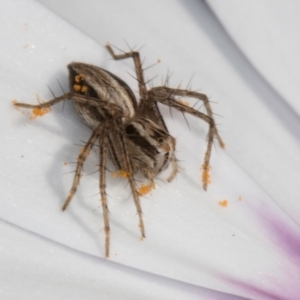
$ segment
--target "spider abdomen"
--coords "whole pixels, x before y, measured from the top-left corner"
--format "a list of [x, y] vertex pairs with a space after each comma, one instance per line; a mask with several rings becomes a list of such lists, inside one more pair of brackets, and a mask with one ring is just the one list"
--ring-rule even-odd
[[[137, 101], [131, 89], [125, 82], [115, 75], [103, 69], [93, 65], [74, 62], [68, 65], [69, 73], [70, 90], [75, 93], [97, 99], [106, 101], [109, 103], [117, 105], [122, 111], [122, 115], [123, 121], [125, 121], [132, 118], [135, 114], [137, 106]], [[114, 117], [114, 112], [102, 106], [96, 107], [85, 104], [74, 102], [75, 108], [88, 126], [94, 129], [98, 124], [104, 120], [110, 119]]]

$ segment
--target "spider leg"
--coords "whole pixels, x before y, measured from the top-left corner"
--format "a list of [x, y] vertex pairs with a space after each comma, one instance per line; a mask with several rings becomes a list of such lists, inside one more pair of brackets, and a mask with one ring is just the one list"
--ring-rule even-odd
[[100, 174], [99, 182], [100, 186], [101, 201], [103, 214], [104, 225], [105, 239], [105, 256], [109, 258], [110, 236], [110, 230], [108, 214], [107, 198], [106, 191], [106, 165], [107, 133], [108, 125], [109, 124], [105, 123], [101, 132], [99, 137], [100, 155], [100, 166], [99, 170]]
[[137, 51], [126, 52], [122, 54], [115, 54], [111, 46], [107, 43], [106, 47], [111, 56], [116, 60], [119, 60], [128, 58], [132, 58], [134, 62], [137, 79], [139, 88], [140, 100], [140, 104], [137, 111], [136, 115], [148, 118], [154, 122], [158, 124], [168, 132], [167, 126], [166, 125], [157, 106], [157, 103], [148, 100], [148, 92], [146, 88], [146, 84], [144, 78], [142, 64], [139, 52]]
[[143, 74], [142, 63], [140, 57], [140, 55], [138, 51], [125, 52], [122, 54], [115, 54], [112, 48], [108, 43], [106, 47], [113, 59], [118, 60], [126, 59], [128, 58], [132, 58], [134, 62], [135, 68], [135, 72], [136, 72], [139, 89], [140, 97], [143, 99], [147, 98], [146, 97], [147, 91]]
[[[166, 87], [157, 87], [149, 90], [149, 97], [152, 101], [159, 102], [168, 106], [173, 107], [182, 112], [188, 113], [203, 120], [209, 124], [208, 138], [207, 145], [207, 149], [205, 153], [204, 162], [202, 166], [202, 177], [203, 187], [205, 191], [209, 182], [209, 162], [211, 154], [214, 136], [216, 137], [221, 147], [224, 148], [224, 144], [217, 130], [215, 122], [213, 116], [209, 101], [206, 95], [196, 92], [185, 90], [177, 89], [173, 89]], [[205, 107], [207, 112], [207, 115], [196, 110], [186, 105], [175, 99], [175, 96], [190, 97], [198, 99], [204, 102]]]
[[118, 112], [121, 113], [123, 109], [116, 104], [114, 103], [108, 103], [107, 101], [91, 97], [70, 92], [58, 97], [56, 97], [46, 102], [38, 104], [33, 104], [21, 103], [17, 102], [12, 104], [15, 106], [27, 108], [36, 108], [40, 109], [49, 107], [54, 105], [62, 101], [69, 100], [80, 103], [89, 105], [97, 108], [103, 106], [105, 106], [110, 112], [114, 113]]
[[[132, 163], [130, 160], [126, 144], [125, 137], [125, 133], [119, 131], [118, 135], [120, 143], [121, 151], [123, 155], [122, 159], [126, 168], [127, 176], [131, 190], [134, 201], [136, 208], [139, 220], [139, 226], [141, 233], [141, 239], [145, 238], [145, 232], [143, 220], [142, 215], [142, 211], [140, 203], [139, 195], [137, 190], [135, 180], [133, 174], [133, 170]], [[115, 121], [115, 129], [120, 128], [120, 122]]]
[[15, 106], [27, 108], [38, 108], [40, 109], [49, 107], [56, 104], [60, 102], [71, 98], [72, 93], [67, 93], [59, 97], [55, 97], [55, 98], [46, 102], [38, 104], [34, 104], [18, 103], [20, 102], [14, 103]]
[[102, 124], [100, 124], [93, 132], [91, 136], [85, 145], [81, 150], [79, 155], [77, 159], [77, 164], [73, 181], [69, 194], [63, 205], [62, 210], [64, 211], [67, 207], [75, 194], [77, 190], [77, 188], [79, 184], [80, 179], [83, 165], [86, 159], [90, 152], [92, 147], [95, 143], [99, 136], [99, 132], [102, 126]]

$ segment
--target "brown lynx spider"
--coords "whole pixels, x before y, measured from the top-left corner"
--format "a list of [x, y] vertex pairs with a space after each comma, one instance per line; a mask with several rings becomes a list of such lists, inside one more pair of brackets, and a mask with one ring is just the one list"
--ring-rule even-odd
[[[64, 100], [72, 100], [77, 111], [87, 125], [94, 131], [79, 154], [72, 186], [61, 210], [66, 209], [76, 192], [82, 172], [83, 165], [93, 146], [98, 142], [100, 151], [100, 162], [99, 169], [100, 177], [99, 184], [103, 214], [105, 238], [105, 256], [109, 257], [110, 231], [106, 190], [106, 167], [107, 153], [118, 171], [127, 177], [139, 219], [139, 226], [142, 238], [146, 237], [145, 233], [139, 196], [134, 175], [139, 172], [148, 180], [150, 189], [153, 185], [153, 179], [170, 165], [172, 170], [167, 180], [171, 181], [178, 171], [176, 158], [174, 153], [176, 141], [169, 133], [163, 118], [156, 103], [160, 103], [174, 108], [184, 113], [188, 113], [203, 120], [209, 124], [207, 147], [202, 168], [202, 175], [203, 187], [206, 191], [209, 180], [209, 162], [211, 154], [213, 140], [215, 136], [222, 148], [224, 145], [218, 133], [207, 95], [196, 92], [182, 89], [173, 89], [166, 86], [155, 87], [147, 90], [140, 58], [139, 52], [133, 51], [116, 55], [108, 43], [106, 47], [113, 59], [118, 60], [129, 58], [133, 58], [137, 79], [140, 98], [138, 103], [130, 87], [122, 80], [108, 71], [98, 67], [82, 63], [74, 62], [68, 65], [69, 73], [70, 92], [44, 103], [36, 105], [21, 103], [13, 103], [17, 106], [34, 109], [45, 109]], [[190, 97], [203, 101], [207, 115], [186, 105], [175, 97]]]

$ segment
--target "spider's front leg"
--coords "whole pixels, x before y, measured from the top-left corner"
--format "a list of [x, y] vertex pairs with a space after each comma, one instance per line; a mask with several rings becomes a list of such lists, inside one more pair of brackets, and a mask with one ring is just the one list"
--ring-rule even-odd
[[132, 58], [134, 62], [137, 79], [139, 87], [139, 91], [141, 99], [145, 99], [147, 91], [145, 84], [143, 73], [142, 64], [140, 57], [140, 55], [138, 51], [123, 52], [122, 54], [115, 54], [112, 48], [109, 43], [108, 44], [107, 42], [106, 47], [111, 56], [116, 60], [120, 60], [130, 58]]
[[31, 104], [16, 102], [12, 104], [17, 107], [22, 107], [32, 109], [41, 109], [48, 108], [63, 101], [70, 100], [71, 100], [76, 103], [85, 104], [89, 106], [97, 108], [103, 106], [104, 106], [113, 114], [122, 112], [122, 108], [116, 104], [112, 103], [107, 103], [107, 100], [103, 100], [96, 98], [88, 96], [78, 94], [76, 93], [71, 92], [63, 94], [63, 95], [50, 100], [49, 101], [37, 104]]
[[[150, 101], [159, 102], [163, 104], [174, 108], [184, 113], [188, 113], [203, 120], [209, 124], [208, 138], [207, 145], [207, 149], [205, 153], [204, 162], [202, 166], [202, 177], [203, 187], [205, 191], [210, 180], [209, 175], [209, 164], [211, 153], [213, 141], [214, 137], [216, 137], [221, 147], [224, 148], [224, 144], [217, 130], [208, 98], [205, 94], [202, 94], [197, 92], [179, 89], [174, 89], [170, 88], [163, 86], [165, 87], [157, 87], [153, 88], [148, 92]], [[207, 113], [207, 115], [196, 110], [184, 104], [180, 101], [175, 98], [176, 96], [183, 97], [188, 97], [195, 98], [200, 100], [204, 103]]]
[[13, 103], [14, 106], [28, 108], [35, 109], [33, 108], [41, 109], [50, 107], [62, 101], [64, 101], [72, 98], [72, 93], [67, 93], [59, 97], [56, 97], [53, 99], [43, 103], [35, 104], [20, 103], [20, 102]]
[[[114, 60], [120, 60], [130, 58], [132, 58], [135, 66], [136, 79], [138, 83], [139, 90], [140, 100], [139, 106], [136, 113], [136, 116], [143, 117], [149, 119], [160, 126], [168, 133], [167, 127], [159, 110], [156, 102], [148, 101], [148, 93], [145, 82], [143, 72], [143, 63], [141, 60], [139, 52], [131, 50], [130, 52], [124, 52], [120, 54], [116, 54], [111, 46], [107, 43], [106, 47], [108, 51]], [[176, 158], [174, 156], [174, 162], [176, 162]]]

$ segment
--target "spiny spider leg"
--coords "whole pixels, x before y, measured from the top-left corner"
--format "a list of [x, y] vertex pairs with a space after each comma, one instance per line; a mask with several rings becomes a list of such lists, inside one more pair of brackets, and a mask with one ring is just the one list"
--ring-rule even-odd
[[[162, 127], [168, 132], [169, 132], [161, 114], [157, 106], [157, 102], [149, 101], [148, 93], [145, 82], [143, 72], [142, 64], [139, 52], [137, 51], [126, 52], [121, 54], [115, 54], [112, 48], [109, 44], [106, 44], [106, 47], [111, 56], [116, 60], [120, 60], [129, 58], [133, 59], [139, 88], [140, 102], [136, 115], [142, 117], [147, 118], [158, 124]], [[175, 160], [176, 162], [176, 157]]]
[[135, 68], [139, 89], [140, 98], [145, 99], [147, 95], [147, 90], [145, 86], [145, 83], [143, 74], [142, 65], [139, 52], [135, 51], [128, 52], [121, 54], [115, 54], [111, 46], [107, 42], [106, 47], [108, 51], [115, 61], [116, 60], [120, 60], [130, 58], [132, 58], [134, 62]]
[[103, 215], [104, 224], [105, 240], [105, 254], [106, 258], [109, 257], [110, 237], [110, 230], [108, 214], [107, 196], [106, 193], [106, 165], [107, 143], [108, 125], [111, 125], [106, 122], [106, 123], [102, 124], [102, 129], [99, 138], [99, 145], [100, 149], [99, 154], [100, 164], [99, 168], [100, 174], [99, 186], [100, 188], [101, 200]]
[[71, 93], [67, 93], [59, 97], [55, 97], [55, 98], [46, 102], [37, 104], [33, 104], [19, 103], [20, 102], [14, 103], [15, 106], [27, 108], [37, 108], [41, 109], [43, 108], [47, 108], [56, 104], [62, 101], [64, 101], [70, 99], [71, 99], [72, 95]]
[[56, 104], [62, 101], [69, 100], [80, 103], [89, 105], [97, 108], [102, 106], [107, 108], [114, 113], [118, 112], [121, 114], [123, 109], [116, 104], [114, 103], [109, 103], [105, 100], [100, 99], [74, 93], [69, 92], [61, 96], [55, 98], [43, 103], [38, 104], [34, 104], [20, 103], [18, 102], [14, 103], [15, 106], [27, 108], [39, 108], [37, 109], [47, 108]]
[[[210, 106], [209, 101], [206, 95], [196, 92], [186, 90], [167, 88], [169, 87], [155, 87], [148, 92], [150, 100], [162, 103], [171, 107], [175, 108], [180, 111], [188, 113], [201, 119], [205, 121], [209, 124], [208, 138], [207, 145], [207, 149], [205, 153], [204, 162], [202, 167], [203, 173], [202, 172], [203, 186], [205, 191], [209, 182], [208, 173], [209, 169], [209, 165], [214, 135], [216, 137], [221, 147], [224, 148], [224, 144], [221, 138], [218, 133], [213, 117], [212, 111]], [[188, 106], [181, 103], [175, 99], [175, 96], [190, 97], [198, 99], [203, 101], [207, 111], [207, 115], [196, 110]]]
[[90, 152], [93, 145], [94, 145], [98, 138], [101, 130], [103, 126], [103, 124], [99, 124], [97, 128], [94, 129], [92, 134], [89, 139], [85, 145], [81, 150], [79, 155], [77, 159], [77, 164], [73, 181], [69, 194], [62, 208], [63, 212], [66, 209], [76, 192], [78, 187], [81, 175], [83, 165], [86, 159]]
[[[145, 232], [143, 220], [142, 215], [142, 210], [141, 208], [139, 196], [136, 187], [135, 180], [133, 174], [133, 170], [132, 163], [130, 160], [127, 147], [126, 145], [125, 136], [126, 135], [122, 127], [122, 130], [118, 135], [123, 156], [123, 160], [125, 164], [127, 175], [127, 176], [130, 186], [132, 194], [136, 208], [139, 220], [139, 226], [141, 233], [141, 239], [145, 238]], [[115, 120], [115, 129], [120, 128], [120, 122], [117, 120]]]

